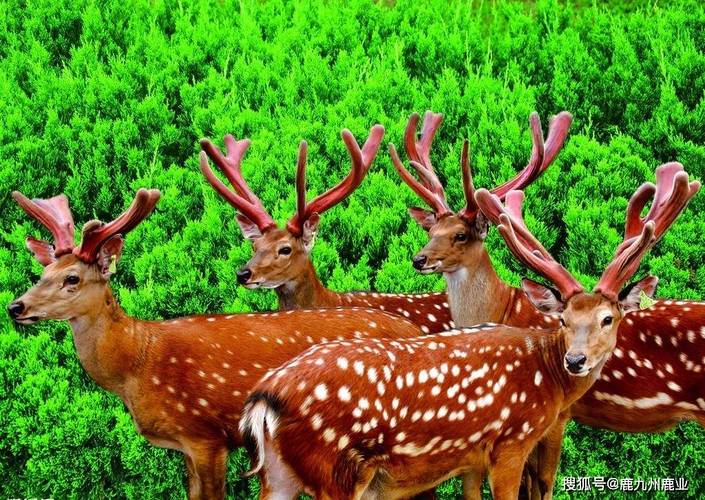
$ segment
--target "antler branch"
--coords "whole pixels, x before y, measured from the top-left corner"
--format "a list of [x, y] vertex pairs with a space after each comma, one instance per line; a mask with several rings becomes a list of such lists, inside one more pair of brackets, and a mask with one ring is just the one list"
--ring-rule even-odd
[[[257, 225], [262, 233], [276, 224], [265, 209], [261, 201], [254, 193], [244, 179], [241, 170], [241, 162], [250, 144], [250, 139], [236, 141], [232, 135], [228, 134], [224, 139], [227, 152], [227, 156], [223, 156], [219, 148], [206, 138], [201, 140], [200, 168], [205, 178], [218, 193], [236, 209]], [[235, 192], [231, 191], [213, 172], [208, 161], [209, 156], [227, 178], [234, 188]]]
[[525, 265], [554, 284], [561, 294], [562, 299], [566, 300], [572, 296], [583, 291], [583, 287], [571, 274], [556, 261], [527, 228], [523, 218], [521, 206], [524, 198], [524, 193], [520, 191], [509, 191], [505, 196], [506, 206], [503, 206], [499, 197], [485, 189], [479, 189], [475, 195], [476, 202], [488, 219], [498, 226], [499, 231], [513, 255]]
[[360, 184], [369, 170], [379, 149], [384, 133], [382, 125], [377, 124], [371, 129], [367, 140], [361, 149], [353, 135], [349, 130], [343, 130], [341, 135], [350, 156], [352, 165], [351, 171], [339, 184], [307, 203], [305, 199], [306, 191], [306, 143], [302, 142], [299, 152], [296, 183], [297, 195], [297, 211], [287, 223], [288, 230], [293, 234], [301, 235], [304, 223], [314, 214], [320, 214], [347, 198]]
[[[67, 197], [63, 194], [47, 199], [35, 199], [31, 200], [18, 191], [14, 191], [11, 196], [29, 216], [37, 220], [50, 231], [54, 239], [54, 257], [58, 257], [65, 254], [71, 253], [74, 247], [74, 224]], [[30, 239], [34, 241], [40, 241], [33, 238]]]
[[81, 260], [91, 263], [96, 261], [98, 257], [98, 252], [102, 244], [112, 237], [118, 234], [125, 234], [134, 228], [152, 212], [160, 197], [160, 192], [156, 189], [149, 190], [142, 188], [137, 191], [133, 201], [127, 211], [111, 222], [106, 224], [96, 220], [90, 221], [83, 226], [81, 246], [73, 249], [73, 253]]
[[[700, 189], [699, 181], [689, 182], [687, 173], [680, 163], [672, 162], [658, 167], [656, 171], [656, 185], [645, 183], [631, 196], [627, 209], [624, 240], [619, 246], [611, 263], [607, 266], [594, 290], [608, 297], [616, 297], [621, 289], [637, 270], [645, 253], [658, 241], [687, 205], [690, 200]], [[652, 196], [654, 201], [646, 216], [641, 219], [641, 211]]]
[[389, 149], [393, 164], [406, 184], [432, 208], [438, 217], [451, 212], [450, 208], [446, 200], [444, 189], [432, 165], [430, 158], [430, 151], [433, 139], [443, 119], [443, 115], [434, 113], [430, 111], [426, 111], [422, 128], [421, 136], [418, 140], [416, 132], [419, 118], [418, 113], [413, 113], [410, 117], [404, 135], [404, 143], [406, 152], [411, 164], [418, 173], [420, 181], [415, 178], [403, 165], [392, 143], [390, 143]]
[[[514, 177], [503, 184], [492, 189], [491, 192], [503, 200], [508, 192], [512, 190], [521, 190], [533, 182], [548, 168], [563, 146], [572, 121], [572, 115], [564, 111], [554, 117], [550, 122], [548, 136], [544, 144], [543, 133], [539, 117], [536, 112], [531, 114], [529, 120], [532, 142], [532, 149], [530, 158], [526, 166]], [[461, 160], [461, 164], [466, 202], [466, 206], [458, 215], [470, 220], [476, 216], [478, 208], [474, 198], [474, 190], [469, 163], [467, 156], [467, 149], [464, 144]]]

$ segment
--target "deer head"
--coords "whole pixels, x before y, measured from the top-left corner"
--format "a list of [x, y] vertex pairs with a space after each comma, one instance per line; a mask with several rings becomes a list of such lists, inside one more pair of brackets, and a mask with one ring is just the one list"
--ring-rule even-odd
[[[310, 264], [309, 256], [314, 243], [321, 214], [345, 199], [358, 187], [372, 165], [385, 131], [381, 125], [374, 125], [362, 149], [350, 131], [344, 129], [341, 135], [351, 158], [352, 168], [348, 175], [336, 186], [309, 202], [306, 201], [306, 174], [307, 142], [301, 141], [299, 149], [296, 182], [297, 210], [284, 228], [278, 227], [267, 213], [261, 202], [245, 182], [241, 172], [241, 160], [250, 144], [249, 140], [236, 141], [231, 135], [225, 136], [226, 156], [208, 139], [201, 140], [203, 151], [200, 156], [201, 170], [208, 181], [238, 212], [236, 218], [243, 233], [253, 244], [254, 255], [237, 273], [238, 282], [249, 288], [277, 288], [299, 277]], [[208, 162], [208, 156], [221, 169], [233, 186], [235, 192], [227, 188], [213, 173]]]
[[[483, 242], [488, 231], [488, 222], [475, 203], [474, 196], [475, 191], [469, 164], [469, 145], [467, 139], [463, 145], [461, 156], [461, 168], [466, 206], [455, 214], [447, 203], [443, 187], [430, 161], [430, 148], [435, 134], [442, 121], [442, 115], [427, 111], [425, 115], [420, 140], [416, 135], [419, 114], [411, 114], [404, 136], [405, 149], [413, 167], [417, 171], [420, 180], [416, 180], [402, 164], [392, 144], [390, 148], [393, 164], [405, 182], [430, 206], [431, 210], [414, 207], [409, 209], [410, 215], [428, 232], [430, 240], [419, 253], [413, 257], [413, 265], [420, 273], [452, 273], [465, 263], [478, 263], [484, 254]], [[538, 114], [534, 112], [529, 119], [533, 146], [530, 159], [526, 167], [512, 179], [491, 190], [502, 200], [510, 190], [524, 188], [540, 176], [552, 162], [562, 147], [572, 120], [570, 113], [562, 112], [553, 119], [549, 128], [549, 134], [545, 146]]]
[[[671, 163], [659, 167], [656, 173], [657, 185], [646, 183], [635, 192], [628, 205], [624, 240], [592, 293], [587, 293], [574, 277], [558, 263], [529, 231], [523, 219], [521, 206], [525, 195], [520, 191], [507, 192], [504, 207], [499, 196], [484, 189], [479, 189], [475, 196], [479, 208], [495, 224], [514, 256], [529, 268], [554, 284], [555, 288], [526, 279], [522, 281], [522, 288], [534, 306], [543, 313], [559, 315], [567, 349], [564, 360], [565, 367], [571, 375], [584, 376], [600, 369], [615, 348], [618, 324], [626, 313], [638, 309], [641, 292], [652, 295], [658, 279], [651, 276], [625, 287], [624, 286], [636, 271], [644, 255], [663, 234], [700, 188], [699, 182], [688, 183], [688, 175], [680, 164]], [[646, 217], [640, 218], [641, 211], [653, 195], [653, 203]]]
[[115, 220], [106, 224], [96, 220], [84, 224], [81, 243], [74, 246], [74, 225], [67, 198], [64, 194], [47, 200], [39, 199], [30, 200], [19, 192], [13, 192], [13, 197], [28, 215], [42, 223], [53, 234], [54, 244], [28, 236], [26, 244], [44, 268], [41, 279], [24, 294], [8, 306], [9, 315], [18, 323], [30, 324], [40, 320], [66, 320], [92, 313], [108, 292], [108, 281], [120, 257], [123, 245], [123, 235], [135, 227], [152, 212], [160, 196], [159, 190], [139, 189], [128, 210]]

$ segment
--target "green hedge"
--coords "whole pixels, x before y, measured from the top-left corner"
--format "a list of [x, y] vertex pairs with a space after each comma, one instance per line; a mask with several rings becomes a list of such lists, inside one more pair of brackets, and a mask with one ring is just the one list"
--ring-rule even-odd
[[[24, 236], [42, 233], [9, 198], [12, 188], [38, 198], [66, 192], [78, 222], [117, 216], [140, 186], [157, 187], [164, 193], [157, 212], [129, 236], [114, 287], [128, 313], [144, 318], [165, 318], [196, 312], [265, 310], [276, 306], [273, 294], [237, 288], [233, 273], [251, 255], [229, 208], [202, 179], [197, 166], [198, 138], [208, 136], [220, 141], [225, 132], [254, 140], [243, 171], [277, 221], [285, 221], [294, 208], [293, 178], [297, 143], [305, 137], [310, 145], [309, 187], [311, 196], [338, 180], [350, 166], [338, 132], [348, 126], [361, 141], [375, 121], [386, 125], [386, 140], [399, 144], [408, 113], [432, 109], [447, 115], [434, 147], [434, 159], [454, 207], [463, 203], [458, 163], [461, 140], [470, 138], [477, 185], [488, 186], [510, 177], [527, 159], [530, 145], [526, 117], [536, 108], [544, 118], [565, 108], [575, 116], [570, 139], [553, 167], [528, 193], [526, 212], [529, 225], [563, 263], [592, 285], [620, 240], [627, 196], [664, 161], [680, 160], [695, 178], [705, 174], [705, 10], [699, 2], [610, 2], [608, 7], [540, 0], [536, 3], [348, 0], [265, 1], [9, 0], [0, 3], [0, 218], [0, 303], [5, 305], [31, 285], [42, 269], [24, 248]], [[154, 448], [138, 437], [121, 401], [99, 389], [80, 369], [67, 324], [51, 323], [20, 329], [0, 314], [0, 497], [149, 498], [185, 496], [185, 470], [179, 454]], [[349, 201], [325, 214], [313, 257], [323, 281], [336, 290], [372, 289], [405, 292], [443, 289], [442, 278], [416, 275], [408, 260], [427, 238], [406, 214], [406, 206], [420, 203], [398, 179], [385, 152], [381, 154], [368, 178]], [[570, 425], [560, 476], [687, 477], [692, 498], [705, 490], [705, 434], [696, 424], [685, 424], [660, 436], [616, 434]], [[662, 277], [659, 296], [698, 299], [705, 295], [702, 236], [705, 196], [699, 196], [641, 267]], [[487, 244], [502, 277], [516, 285], [523, 271], [492, 232]], [[228, 495], [234, 498], [250, 498], [258, 485], [237, 479], [246, 459], [234, 454], [229, 470]], [[448, 498], [457, 495], [457, 482], [441, 487]]]

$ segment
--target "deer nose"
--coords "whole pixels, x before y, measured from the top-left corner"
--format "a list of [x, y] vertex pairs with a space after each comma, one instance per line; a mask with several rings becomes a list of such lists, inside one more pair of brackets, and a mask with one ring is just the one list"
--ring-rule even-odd
[[585, 355], [581, 353], [577, 354], [573, 354], [567, 353], [565, 356], [566, 367], [571, 373], [575, 374], [579, 373], [582, 369], [587, 359]]
[[19, 317], [25, 309], [24, 304], [20, 301], [15, 301], [10, 304], [7, 309], [9, 314], [11, 318], [15, 319]]
[[251, 277], [252, 275], [252, 271], [248, 268], [240, 268], [236, 273], [238, 283], [242, 284], [246, 284]]
[[412, 258], [412, 263], [414, 268], [418, 270], [420, 270], [423, 268], [427, 261], [427, 257], [424, 255], [417, 255]]

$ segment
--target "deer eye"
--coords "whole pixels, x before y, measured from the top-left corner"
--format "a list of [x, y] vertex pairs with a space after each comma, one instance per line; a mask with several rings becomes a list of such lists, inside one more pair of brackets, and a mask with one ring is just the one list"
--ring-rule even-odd
[[80, 281], [80, 277], [76, 275], [68, 275], [65, 279], [64, 283], [66, 284], [64, 285], [77, 285]]
[[278, 252], [279, 255], [290, 255], [292, 251], [292, 248], [289, 246], [284, 246], [279, 249]]
[[613, 320], [613, 317], [611, 316], [606, 316], [602, 321], [602, 327], [608, 326], [612, 324]]
[[462, 233], [457, 233], [455, 236], [455, 241], [462, 242], [467, 241], [467, 234], [460, 232]]

